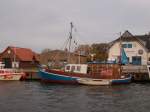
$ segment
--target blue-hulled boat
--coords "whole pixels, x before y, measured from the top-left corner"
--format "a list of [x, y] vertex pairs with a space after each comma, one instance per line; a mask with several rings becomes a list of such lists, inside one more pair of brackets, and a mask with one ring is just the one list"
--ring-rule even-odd
[[[116, 84], [127, 84], [131, 82], [131, 75], [127, 75], [119, 76], [118, 73], [112, 74], [115, 72], [113, 71], [118, 71], [117, 65], [113, 64], [95, 64], [94, 62], [94, 65], [78, 64], [70, 64], [66, 65], [64, 70], [60, 70], [46, 69], [40, 69], [38, 73], [42, 81], [47, 82], [53, 83], [70, 84], [80, 84], [78, 80], [81, 79], [85, 79], [85, 78], [97, 80], [110, 80], [111, 84], [110, 82], [111, 85]], [[88, 72], [88, 67], [92, 67], [90, 66], [103, 66], [103, 68], [99, 67], [101, 68], [98, 70], [102, 71], [97, 74], [93, 72]], [[104, 66], [106, 66], [107, 69], [104, 70]], [[74, 70], [72, 69], [73, 67], [74, 69]], [[114, 68], [112, 67], [115, 66]], [[80, 71], [79, 69], [80, 67]]]
[[124, 78], [115, 79], [111, 79], [111, 84], [129, 84], [131, 82], [132, 76], [130, 74], [128, 77]]
[[78, 84], [77, 79], [83, 77], [92, 77], [92, 75], [88, 74], [87, 73], [87, 65], [85, 64], [69, 64], [65, 66], [65, 70], [48, 69], [40, 69], [38, 73], [40, 77], [42, 80], [42, 81], [54, 83], [58, 83], [71, 84]]
[[50, 71], [52, 72], [49, 71], [49, 72], [43, 69], [39, 70], [39, 73], [38, 73], [42, 80], [42, 81], [51, 83], [55, 83], [70, 84], [77, 84], [77, 79], [78, 77], [69, 76], [65, 75], [63, 75], [59, 72], [60, 73], [56, 73], [59, 71], [52, 71], [54, 72]]

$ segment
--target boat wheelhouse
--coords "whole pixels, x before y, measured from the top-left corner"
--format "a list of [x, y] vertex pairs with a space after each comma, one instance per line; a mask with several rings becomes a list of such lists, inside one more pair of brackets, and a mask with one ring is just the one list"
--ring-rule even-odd
[[67, 72], [71, 72], [78, 73], [87, 74], [88, 65], [86, 64], [67, 64], [65, 67], [65, 71]]

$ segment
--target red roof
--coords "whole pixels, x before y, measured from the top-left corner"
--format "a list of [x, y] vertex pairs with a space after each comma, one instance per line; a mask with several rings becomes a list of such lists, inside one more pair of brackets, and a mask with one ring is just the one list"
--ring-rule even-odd
[[26, 48], [12, 47], [9, 46], [8, 48], [10, 48], [16, 55], [21, 61], [33, 61], [33, 59], [37, 61], [39, 61], [38, 55], [30, 49]]

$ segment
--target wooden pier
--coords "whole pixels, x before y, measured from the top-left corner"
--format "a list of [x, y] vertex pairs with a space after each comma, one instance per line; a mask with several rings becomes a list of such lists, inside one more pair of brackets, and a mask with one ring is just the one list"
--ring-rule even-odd
[[147, 67], [146, 65], [139, 66], [135, 65], [124, 65], [126, 66], [122, 66], [122, 72], [125, 73], [131, 73], [132, 74], [133, 80], [138, 81], [149, 81], [150, 79], [148, 72]]
[[38, 75], [38, 69], [18, 69], [21, 71], [25, 73], [26, 75], [25, 74], [25, 79], [23, 80], [40, 80], [40, 77]]
[[[125, 65], [120, 68], [122, 68], [122, 72], [126, 74], [129, 73], [132, 75], [134, 81], [150, 81], [150, 78], [148, 73], [147, 66], [145, 65], [140, 66], [134, 65]], [[37, 73], [38, 73], [38, 69], [19, 69], [22, 71], [26, 73], [26, 77], [25, 80], [39, 80], [40, 78]]]

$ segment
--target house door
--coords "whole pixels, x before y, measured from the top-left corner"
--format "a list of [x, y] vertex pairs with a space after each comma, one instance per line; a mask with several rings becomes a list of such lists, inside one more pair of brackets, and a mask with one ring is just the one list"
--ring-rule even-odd
[[10, 58], [4, 58], [3, 61], [5, 65], [5, 68], [12, 68], [12, 63]]
[[141, 65], [141, 56], [133, 56], [132, 59], [132, 64], [135, 65]]

